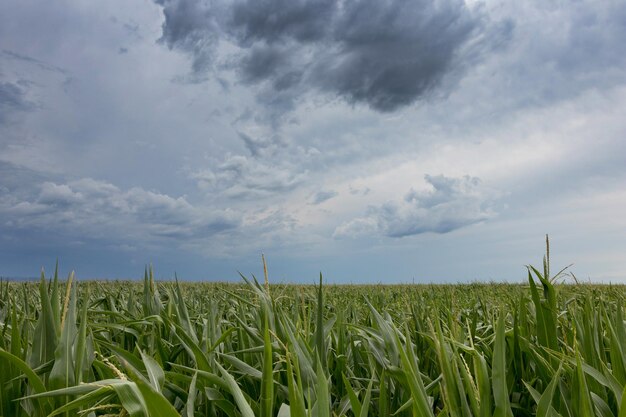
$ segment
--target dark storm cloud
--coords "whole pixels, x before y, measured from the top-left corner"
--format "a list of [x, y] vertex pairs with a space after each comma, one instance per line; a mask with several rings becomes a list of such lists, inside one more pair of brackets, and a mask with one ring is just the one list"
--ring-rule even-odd
[[290, 66], [290, 55], [296, 54], [298, 51], [290, 51], [288, 48], [262, 44], [251, 47], [239, 61], [239, 70], [242, 80], [247, 83], [256, 83], [268, 79], [279, 79], [283, 74], [292, 72]]
[[330, 22], [333, 18], [338, 7], [336, 0], [265, 0], [261, 1], [253, 0], [234, 1], [229, 23], [230, 29], [240, 41], [242, 45], [250, 45], [257, 41], [264, 41], [268, 43], [281, 43], [286, 39], [292, 39], [304, 43], [317, 41], [326, 37]]
[[442, 77], [452, 68], [455, 54], [480, 26], [481, 22], [471, 14], [462, 1], [439, 2], [402, 0], [383, 2], [376, 0], [363, 0], [346, 2], [343, 12], [337, 21], [333, 35], [334, 49], [315, 64], [316, 68], [311, 75], [315, 82], [327, 91], [334, 91], [352, 103], [363, 102], [380, 111], [390, 111], [409, 104], [438, 84]]
[[429, 191], [419, 192], [412, 190], [406, 194], [403, 201], [390, 201], [377, 207], [370, 207], [366, 216], [354, 219], [337, 227], [334, 234], [335, 238], [356, 237], [374, 234], [381, 234], [388, 237], [398, 238], [430, 232], [442, 234], [476, 223], [489, 219], [495, 215], [494, 205], [499, 193], [484, 186], [479, 178], [466, 176], [459, 178], [452, 178], [441, 175], [437, 176], [425, 175], [425, 180], [430, 187]]
[[464, 48], [486, 30], [486, 16], [477, 8], [471, 9], [461, 0], [386, 0], [350, 0], [342, 2], [331, 0], [274, 0], [252, 1], [155, 0], [162, 5], [165, 17], [162, 40], [170, 47], [191, 53], [193, 60], [192, 68], [197, 77], [203, 75], [219, 60], [218, 43], [223, 40], [235, 45], [239, 52], [227, 59], [226, 67], [235, 66], [244, 84], [261, 84], [261, 95], [267, 97], [273, 92], [281, 92], [277, 103], [264, 102], [288, 110], [294, 98], [312, 90], [336, 95], [353, 104], [363, 103], [378, 111], [392, 111], [412, 103], [442, 83], [443, 77], [462, 66]]
[[215, 18], [216, 8], [212, 1], [192, 0], [155, 0], [156, 4], [162, 5], [165, 18], [162, 28], [163, 32], [160, 41], [164, 43], [171, 49], [179, 49], [192, 54], [193, 58], [192, 70], [196, 73], [203, 73], [211, 69], [213, 62], [214, 47], [218, 39], [219, 29]]

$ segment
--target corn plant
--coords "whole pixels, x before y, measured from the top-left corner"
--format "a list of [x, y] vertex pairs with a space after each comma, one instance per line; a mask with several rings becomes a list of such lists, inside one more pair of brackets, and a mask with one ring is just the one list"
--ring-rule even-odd
[[529, 266], [525, 284], [391, 285], [324, 285], [322, 275], [317, 285], [271, 285], [264, 263], [265, 280], [242, 276], [242, 283], [188, 283], [155, 281], [152, 268], [146, 268], [142, 281], [78, 282], [73, 273], [63, 280], [56, 271], [47, 279], [43, 271], [39, 282], [0, 282], [0, 416], [22, 417], [65, 416], [133, 416], [324, 417], [328, 416], [501, 417], [527, 416], [596, 417], [626, 417], [626, 332], [623, 315], [625, 287], [564, 282], [564, 271], [551, 275], [548, 243], [542, 269]]

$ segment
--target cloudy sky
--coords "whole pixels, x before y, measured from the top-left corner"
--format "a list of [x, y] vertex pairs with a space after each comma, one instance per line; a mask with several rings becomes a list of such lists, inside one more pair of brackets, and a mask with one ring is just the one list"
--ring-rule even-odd
[[75, 268], [79, 277], [140, 277], [146, 263], [153, 263], [158, 277], [169, 278], [238, 280], [237, 272], [260, 274], [260, 253], [266, 253], [273, 281], [313, 282], [320, 269], [330, 282], [453, 282], [479, 279], [521, 281], [525, 276], [524, 264], [541, 262], [545, 234], [550, 233], [554, 268], [569, 265], [580, 280], [626, 282], [626, 3], [621, 0], [142, 0], [76, 1], [3, 0], [0, 4], [0, 276], [35, 276], [43, 265], [49, 272], [58, 257], [63, 273]]

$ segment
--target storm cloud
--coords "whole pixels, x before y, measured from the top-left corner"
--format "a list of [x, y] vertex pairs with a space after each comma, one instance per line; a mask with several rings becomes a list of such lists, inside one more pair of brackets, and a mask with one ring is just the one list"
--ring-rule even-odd
[[[480, 7], [471, 7], [461, 0], [386, 0], [352, 0], [341, 2], [333, 0], [243, 0], [231, 1], [181, 0], [156, 0], [162, 6], [165, 19], [161, 41], [170, 48], [183, 50], [192, 56], [192, 72], [198, 78], [224, 67], [236, 69], [242, 82], [261, 86], [261, 94], [268, 90], [282, 94], [282, 105], [312, 91], [335, 95], [352, 104], [364, 104], [377, 111], [389, 112], [411, 104], [440, 85], [447, 75], [462, 68], [468, 56], [476, 52], [476, 45], [487, 48], [485, 33], [493, 30]], [[502, 42], [504, 32], [512, 30], [510, 24], [501, 25], [498, 41]], [[225, 44], [234, 46], [237, 52], [225, 53]]]
[[525, 277], [523, 265], [539, 258], [545, 232], [554, 240], [555, 255], [580, 267], [580, 276], [619, 281], [624, 279], [626, 176], [624, 160], [626, 141], [626, 3], [622, 0], [549, 1], [413, 0], [166, 0], [98, 2], [3, 0], [0, 9], [0, 274], [27, 276], [57, 258], [82, 274], [114, 277], [142, 270], [145, 262], [155, 261], [156, 270], [194, 278], [233, 278], [259, 267], [258, 253], [268, 254], [274, 278], [305, 281], [322, 271], [337, 282], [420, 279], [427, 281]]

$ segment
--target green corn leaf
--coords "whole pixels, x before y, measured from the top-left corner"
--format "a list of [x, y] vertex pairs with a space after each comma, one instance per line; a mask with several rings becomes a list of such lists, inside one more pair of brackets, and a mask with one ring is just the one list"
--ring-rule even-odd
[[494, 344], [494, 355], [492, 369], [492, 388], [494, 396], [495, 411], [492, 417], [514, 417], [510, 406], [508, 389], [506, 377], [506, 350], [505, 329], [504, 314], [501, 313], [496, 328], [496, 336]]
[[220, 372], [228, 387], [230, 392], [233, 396], [238, 407], [243, 417], [254, 417], [254, 413], [250, 405], [246, 400], [244, 395], [241, 389], [233, 377], [218, 363], [216, 363], [216, 366]]
[[78, 333], [76, 322], [76, 284], [73, 285], [73, 272], [68, 279], [65, 303], [64, 314], [62, 318], [62, 328], [55, 354], [55, 359], [53, 367], [50, 374], [50, 387], [54, 389], [67, 387], [75, 385], [75, 357], [74, 357], [76, 337]]
[[273, 369], [273, 358], [268, 319], [267, 313], [264, 317], [264, 345], [263, 368], [261, 383], [261, 396], [260, 400], [261, 408], [261, 417], [273, 417], [274, 388]]
[[155, 391], [161, 392], [163, 386], [165, 381], [165, 376], [163, 370], [160, 366], [157, 361], [148, 355], [142, 350], [138, 349], [139, 351], [146, 369], [150, 383]]
[[316, 392], [317, 398], [316, 404], [317, 410], [317, 417], [330, 417], [330, 405], [329, 384], [325, 374], [325, 370], [322, 368], [322, 362], [318, 356], [317, 361], [317, 368], [316, 372], [317, 378]]
[[[303, 392], [301, 382], [294, 373], [291, 354], [287, 351], [286, 362], [288, 385], [288, 389], [289, 409], [291, 417], [306, 417], [306, 412]], [[292, 359], [297, 361], [297, 357]], [[296, 367], [298, 366], [296, 362]]]

